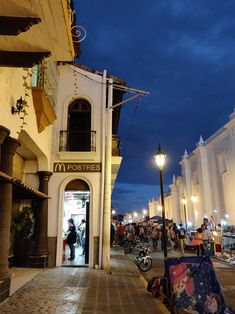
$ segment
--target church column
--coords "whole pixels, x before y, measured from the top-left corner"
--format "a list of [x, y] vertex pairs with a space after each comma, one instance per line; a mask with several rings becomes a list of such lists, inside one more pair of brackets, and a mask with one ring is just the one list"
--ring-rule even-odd
[[172, 217], [175, 223], [180, 223], [181, 219], [180, 215], [180, 211], [178, 189], [177, 187], [175, 175], [174, 174], [172, 184], [170, 186], [172, 198]]
[[187, 152], [186, 149], [182, 160], [181, 163], [185, 185], [185, 195], [181, 195], [180, 197], [181, 197], [180, 201], [182, 205], [182, 198], [183, 196], [186, 198], [187, 204], [183, 206], [186, 206], [186, 215], [187, 221], [193, 222], [194, 221], [194, 217], [191, 199], [192, 194], [191, 187], [192, 182], [191, 181], [191, 170], [190, 166], [189, 157]]
[[[46, 266], [45, 264], [47, 259], [48, 253], [48, 238], [47, 234], [48, 230], [48, 199], [41, 199], [39, 200], [35, 215], [35, 241], [36, 241], [34, 253], [34, 257], [42, 257], [44, 258], [40, 261], [44, 260], [44, 266]], [[38, 171], [37, 173], [39, 177], [40, 182], [39, 186], [39, 190], [45, 194], [48, 195], [48, 184], [50, 177], [52, 174], [52, 172], [46, 171]], [[40, 262], [39, 258], [36, 262], [36, 259], [35, 262], [40, 263]]]
[[204, 202], [202, 207], [203, 209], [203, 215], [202, 219], [207, 213], [207, 215], [212, 213], [212, 199], [211, 192], [210, 175], [209, 164], [207, 154], [207, 150], [205, 144], [205, 143], [202, 137], [201, 136], [198, 144], [198, 148], [200, 153], [200, 162], [201, 170], [202, 178], [201, 176], [202, 184], [203, 198]]
[[[10, 242], [10, 228], [11, 224], [12, 204], [12, 184], [8, 182], [1, 182], [0, 187], [0, 301], [2, 301], [9, 296], [10, 283], [11, 273], [8, 266], [8, 261]], [[1, 170], [8, 175], [12, 176], [13, 172], [13, 157], [17, 149], [20, 145], [19, 141], [15, 139], [10, 137], [6, 137], [2, 144], [1, 151]], [[1, 128], [1, 140], [4, 138]]]

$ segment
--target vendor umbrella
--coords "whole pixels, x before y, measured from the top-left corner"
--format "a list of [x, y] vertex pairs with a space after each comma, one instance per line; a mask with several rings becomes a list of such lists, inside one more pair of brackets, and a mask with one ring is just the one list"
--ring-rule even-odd
[[146, 221], [153, 221], [158, 222], [156, 221], [162, 220], [162, 217], [157, 215], [155, 216], [153, 216], [145, 220]]

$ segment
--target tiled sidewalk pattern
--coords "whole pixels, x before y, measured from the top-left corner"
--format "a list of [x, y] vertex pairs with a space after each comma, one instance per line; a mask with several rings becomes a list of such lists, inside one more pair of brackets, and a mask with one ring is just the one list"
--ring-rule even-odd
[[137, 268], [129, 258], [123, 254], [122, 250], [117, 249], [113, 251], [113, 255], [111, 259], [111, 271], [108, 273], [102, 270], [96, 270], [85, 268], [79, 268], [63, 267], [44, 270], [16, 292], [0, 305], [0, 314], [34, 314], [45, 313], [50, 314], [54, 313], [59, 314], [72, 314], [76, 313], [89, 314], [93, 313], [104, 314], [140, 313], [142, 314], [165, 313], [164, 308], [159, 308], [155, 300], [147, 291], [141, 276]]

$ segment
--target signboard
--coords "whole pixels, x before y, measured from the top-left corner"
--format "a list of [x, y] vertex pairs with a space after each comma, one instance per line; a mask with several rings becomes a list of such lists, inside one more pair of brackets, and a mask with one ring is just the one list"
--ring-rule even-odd
[[58, 172], [62, 173], [69, 172], [101, 172], [101, 163], [73, 163], [56, 162], [53, 166], [53, 172]]

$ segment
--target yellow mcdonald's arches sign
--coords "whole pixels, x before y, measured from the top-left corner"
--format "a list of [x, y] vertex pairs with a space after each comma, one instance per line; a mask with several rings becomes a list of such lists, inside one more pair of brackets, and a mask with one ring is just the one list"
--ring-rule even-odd
[[53, 172], [58, 172], [62, 173], [69, 172], [101, 172], [101, 163], [71, 163], [56, 162], [53, 166]]

